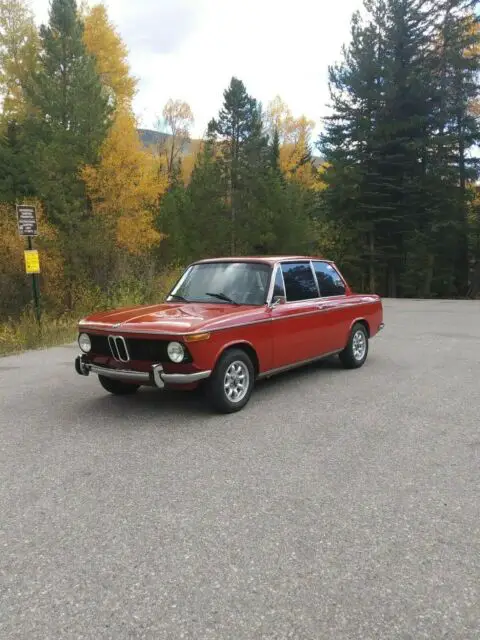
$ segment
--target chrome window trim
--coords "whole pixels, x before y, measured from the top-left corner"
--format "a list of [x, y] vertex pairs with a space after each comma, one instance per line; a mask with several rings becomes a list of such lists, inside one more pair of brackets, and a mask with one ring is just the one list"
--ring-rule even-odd
[[312, 271], [314, 275], [315, 281], [317, 285], [317, 289], [319, 294], [319, 298], [323, 298], [322, 293], [320, 287], [315, 269], [314, 270], [313, 260], [310, 261]]
[[[321, 299], [320, 291], [317, 279], [312, 264], [312, 260], [306, 259], [295, 260], [290, 260], [282, 261], [278, 263], [282, 275], [282, 279], [284, 283], [285, 297], [285, 304], [314, 303]], [[284, 264], [288, 264], [290, 263], [309, 264], [315, 283], [316, 283], [318, 296], [316, 297], [290, 301], [288, 300], [286, 292], [286, 287], [282, 268], [280, 267]]]
[[273, 266], [271, 275], [271, 279], [266, 303], [268, 307], [272, 307], [274, 289], [275, 287], [276, 276], [278, 271], [281, 273], [284, 290], [285, 296], [286, 301], [286, 292], [285, 285], [283, 277], [283, 274], [281, 270], [281, 262], [276, 262]]
[[[256, 261], [252, 260], [247, 260], [237, 259], [235, 260], [224, 260], [224, 263], [241, 264], [254, 264], [263, 265], [270, 268], [271, 273], [270, 280], [267, 290], [266, 302], [256, 305], [252, 305], [260, 308], [266, 304], [270, 306], [271, 296], [273, 291], [274, 281], [272, 279], [275, 269], [277, 263], [273, 264], [260, 260]], [[169, 299], [181, 286], [195, 266], [207, 264], [222, 264], [222, 260], [214, 260], [210, 261], [206, 260], [207, 261], [194, 262], [187, 267], [183, 274], [166, 297], [166, 302], [171, 302]], [[205, 301], [193, 301], [191, 302], [200, 304], [205, 303]]]
[[[320, 298], [325, 299], [329, 299], [342, 298], [346, 297], [348, 287], [346, 282], [342, 275], [339, 271], [336, 265], [331, 262], [319, 259], [314, 259], [316, 260], [311, 260], [312, 266], [317, 284], [320, 296]], [[338, 294], [334, 296], [322, 296], [321, 291], [316, 273], [314, 268], [313, 263], [319, 263], [331, 266], [337, 274], [344, 286], [345, 292], [342, 294]]]
[[311, 258], [309, 262], [313, 277], [315, 282], [317, 286], [318, 299], [322, 298], [320, 287], [317, 279], [315, 271], [313, 265], [313, 260], [312, 262]]
[[285, 302], [287, 302], [286, 288], [283, 271], [281, 268], [281, 266], [279, 266], [279, 270], [283, 286], [283, 290], [285, 299]]
[[177, 291], [186, 279], [191, 271], [195, 265], [195, 263], [194, 263], [192, 264], [191, 264], [187, 267], [182, 275], [175, 284], [167, 295], [165, 300], [169, 301], [168, 299], [173, 295], [175, 295], [174, 292]]

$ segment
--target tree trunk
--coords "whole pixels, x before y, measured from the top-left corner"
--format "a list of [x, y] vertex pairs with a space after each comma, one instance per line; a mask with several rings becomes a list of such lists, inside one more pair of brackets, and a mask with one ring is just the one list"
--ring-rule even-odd
[[394, 262], [390, 262], [388, 265], [388, 272], [387, 293], [388, 297], [393, 298], [397, 298], [397, 281], [396, 266]]
[[[457, 130], [459, 149], [459, 213], [460, 231], [457, 248], [455, 275], [455, 283], [458, 295], [465, 295], [468, 288], [469, 270], [468, 227], [466, 196], [467, 183], [466, 168], [466, 154], [465, 143], [464, 112], [460, 109], [457, 114]], [[460, 104], [461, 90], [459, 86], [457, 98]]]
[[480, 260], [475, 265], [469, 289], [467, 295], [469, 298], [476, 299], [480, 297]]
[[231, 188], [231, 255], [234, 256], [236, 252], [236, 235], [235, 231], [236, 221], [236, 213], [234, 201], [234, 195], [233, 188]]
[[435, 259], [433, 253], [428, 253], [427, 260], [427, 267], [425, 273], [424, 285], [423, 292], [423, 298], [431, 298], [431, 287], [433, 278], [434, 270], [434, 261]]
[[374, 229], [370, 230], [368, 235], [369, 237], [369, 292], [373, 294], [376, 292], [376, 283], [375, 260], [375, 238]]

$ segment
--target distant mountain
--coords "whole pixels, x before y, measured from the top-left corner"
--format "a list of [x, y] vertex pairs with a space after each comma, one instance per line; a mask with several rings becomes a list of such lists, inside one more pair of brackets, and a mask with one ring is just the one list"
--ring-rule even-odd
[[[140, 128], [138, 130], [139, 136], [144, 146], [147, 147], [157, 146], [159, 143], [163, 143], [171, 137], [171, 134], [160, 132], [153, 130]], [[198, 149], [202, 140], [198, 139], [192, 139], [190, 143], [186, 144], [182, 152], [186, 155], [189, 155], [193, 149]], [[312, 154], [313, 163], [317, 167], [321, 165], [323, 161], [322, 157], [314, 154]]]
[[[163, 143], [171, 137], [171, 134], [167, 133], [159, 132], [154, 130], [144, 129], [138, 129], [139, 136], [141, 141], [145, 147], [151, 147]], [[193, 148], [198, 148], [200, 141], [193, 139], [190, 143], [186, 144], [183, 150], [184, 155], [189, 155]]]

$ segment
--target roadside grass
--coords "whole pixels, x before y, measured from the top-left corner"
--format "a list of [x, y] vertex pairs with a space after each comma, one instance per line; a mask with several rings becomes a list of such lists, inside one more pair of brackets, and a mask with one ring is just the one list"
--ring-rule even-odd
[[53, 317], [47, 314], [42, 314], [41, 324], [39, 328], [34, 313], [27, 311], [18, 319], [10, 319], [6, 322], [0, 324], [0, 357], [33, 349], [40, 349], [73, 342], [76, 336], [76, 324], [78, 318], [73, 316]]
[[126, 280], [113, 287], [110, 292], [103, 293], [97, 288], [86, 288], [77, 293], [76, 299], [75, 310], [62, 313], [43, 310], [41, 316], [41, 323], [39, 327], [32, 309], [27, 309], [18, 317], [0, 321], [0, 357], [20, 353], [27, 350], [40, 349], [72, 343], [77, 339], [77, 324], [81, 318], [93, 312], [124, 307], [162, 302], [177, 280], [182, 272], [182, 268], [171, 268], [160, 275], [142, 282], [131, 280]]

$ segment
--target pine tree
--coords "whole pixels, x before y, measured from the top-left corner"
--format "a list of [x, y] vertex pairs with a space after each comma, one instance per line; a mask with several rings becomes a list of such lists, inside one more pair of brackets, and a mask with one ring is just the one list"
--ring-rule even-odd
[[469, 110], [477, 88], [478, 61], [472, 56], [467, 62], [464, 50], [474, 45], [474, 30], [465, 28], [466, 15], [472, 24], [465, 2], [454, 0], [433, 5], [419, 0], [366, 0], [368, 16], [364, 23], [357, 13], [352, 22], [352, 42], [344, 51], [343, 62], [329, 70], [333, 115], [327, 119], [326, 129], [318, 144], [326, 160], [324, 203], [331, 220], [354, 226], [357, 231], [363, 267], [368, 267], [369, 288], [390, 295], [430, 295], [432, 287], [442, 295], [457, 293], [466, 282], [467, 229], [465, 200], [468, 182], [474, 175], [473, 164], [468, 162], [467, 151], [478, 137], [476, 123]]
[[275, 126], [272, 138], [271, 149], [271, 165], [274, 170], [280, 171], [280, 141], [278, 128]]
[[81, 280], [94, 281], [100, 253], [92, 240], [102, 236], [103, 230], [101, 222], [93, 217], [80, 173], [84, 164], [95, 164], [110, 123], [110, 111], [108, 99], [95, 68], [95, 59], [86, 51], [83, 39], [83, 24], [79, 19], [75, 0], [52, 0], [48, 25], [40, 26], [40, 51], [37, 70], [24, 82], [28, 116], [25, 121], [25, 135], [32, 147], [28, 159], [28, 168], [36, 195], [42, 201], [48, 222], [54, 224], [58, 231], [58, 243], [65, 259], [65, 276], [70, 282], [68, 306], [73, 307], [75, 283]]
[[[478, 54], [480, 40], [478, 28], [479, 18], [473, 14], [477, 3], [470, 0], [448, 0], [444, 5], [441, 28], [441, 41], [440, 90], [444, 92], [439, 113], [444, 138], [448, 143], [448, 156], [444, 158], [444, 164], [449, 168], [450, 191], [453, 195], [450, 211], [454, 223], [453, 234], [455, 240], [452, 259], [453, 270], [450, 293], [464, 295], [468, 289], [469, 269], [468, 226], [468, 214], [472, 193], [467, 185], [478, 176], [478, 161], [469, 157], [468, 150], [480, 139], [480, 132], [478, 120], [471, 111], [471, 104], [478, 98], [478, 76], [480, 69], [480, 61]], [[452, 159], [455, 164], [455, 172], [452, 172]]]
[[325, 133], [321, 136], [318, 146], [326, 161], [326, 168], [323, 175], [327, 188], [323, 195], [327, 211], [333, 220], [356, 230], [357, 253], [368, 267], [369, 289], [374, 292], [377, 288], [377, 272], [382, 266], [382, 258], [379, 250], [377, 237], [380, 233], [380, 227], [388, 225], [393, 220], [384, 185], [381, 180], [383, 145], [379, 138], [377, 126], [385, 105], [384, 87], [385, 79], [385, 33], [386, 9], [383, 3], [376, 5], [369, 3], [365, 7], [371, 12], [370, 21], [365, 24], [357, 12], [352, 19], [350, 46], [343, 49], [343, 62], [329, 68], [329, 79], [333, 114], [326, 119]]
[[267, 138], [263, 131], [263, 126], [261, 109], [256, 100], [248, 94], [243, 82], [233, 77], [228, 88], [224, 91], [224, 103], [217, 120], [213, 119], [209, 124], [209, 133], [218, 145], [220, 155], [219, 159], [224, 179], [228, 186], [227, 197], [230, 214], [230, 232], [231, 236], [230, 249], [231, 254], [248, 250], [248, 238], [255, 206], [255, 199], [258, 195], [258, 186], [261, 173], [268, 164], [268, 149]]
[[380, 226], [381, 242], [385, 248], [387, 276], [386, 292], [393, 297], [403, 293], [402, 286], [408, 242], [417, 229], [422, 215], [429, 207], [424, 186], [425, 172], [424, 157], [426, 145], [432, 93], [432, 85], [430, 79], [430, 32], [434, 16], [425, 2], [416, 0], [390, 0], [387, 6], [385, 32], [385, 54], [388, 61], [385, 76], [385, 104], [378, 126], [378, 134], [385, 140], [381, 156], [381, 179], [392, 215], [392, 222]]
[[42, 25], [40, 29], [41, 53], [38, 72], [29, 79], [26, 89], [33, 114], [28, 123], [29, 131], [36, 143], [36, 152], [33, 166], [38, 193], [46, 201], [48, 217], [63, 231], [70, 234], [80, 231], [79, 224], [87, 208], [83, 184], [78, 177], [79, 168], [84, 164], [92, 164], [97, 160], [99, 148], [108, 130], [110, 110], [108, 106], [108, 99], [95, 68], [95, 59], [86, 51], [83, 39], [83, 25], [78, 16], [75, 0], [52, 0], [48, 26]]
[[29, 140], [25, 133], [23, 126], [15, 121], [10, 121], [5, 125], [5, 129], [0, 136], [0, 201], [13, 204], [22, 201], [23, 199], [35, 196], [35, 191], [32, 182], [29, 167], [28, 159], [31, 152], [31, 145]]

